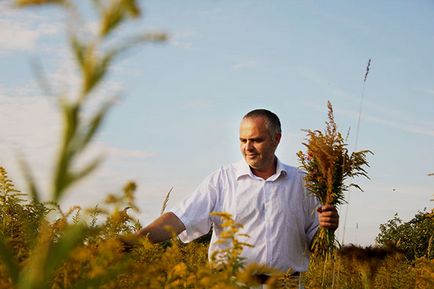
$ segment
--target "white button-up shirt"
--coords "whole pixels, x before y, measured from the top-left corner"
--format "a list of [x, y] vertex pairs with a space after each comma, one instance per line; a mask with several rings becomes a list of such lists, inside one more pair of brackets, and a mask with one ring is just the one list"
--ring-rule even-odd
[[244, 227], [239, 232], [248, 234], [250, 237], [244, 241], [253, 245], [253, 248], [245, 247], [241, 256], [245, 259], [246, 263], [260, 263], [284, 271], [290, 268], [296, 271], [307, 271], [309, 259], [309, 245], [317, 229], [318, 225], [316, 210], [319, 204], [316, 200], [305, 188], [303, 179], [304, 173], [298, 169], [277, 161], [276, 173], [265, 180], [254, 175], [245, 161], [241, 161], [221, 168], [207, 177], [192, 194], [177, 207], [171, 210], [185, 225], [186, 230], [179, 235], [180, 239], [184, 242], [188, 242], [208, 233], [213, 223], [213, 233], [209, 250], [209, 257], [216, 250], [221, 249], [224, 245], [215, 243], [222, 229], [220, 217], [210, 216], [211, 212], [226, 212], [231, 214], [237, 223], [241, 223]]

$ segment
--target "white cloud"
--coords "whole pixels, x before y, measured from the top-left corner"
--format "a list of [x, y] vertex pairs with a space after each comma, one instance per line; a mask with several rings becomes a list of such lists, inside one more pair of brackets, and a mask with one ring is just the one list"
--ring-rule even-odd
[[29, 51], [37, 49], [38, 40], [48, 35], [53, 35], [58, 33], [59, 29], [59, 25], [52, 23], [39, 23], [32, 21], [22, 21], [15, 19], [0, 19], [0, 51]]
[[419, 91], [423, 91], [421, 92], [428, 94], [432, 96], [434, 96], [434, 89], [422, 89]]
[[[50, 190], [53, 166], [58, 148], [61, 129], [60, 115], [56, 107], [56, 101], [52, 98], [39, 96], [27, 97], [12, 97], [1, 93], [0, 98], [0, 152], [0, 165], [5, 167], [11, 177], [16, 183], [20, 189], [25, 190], [24, 181], [17, 157], [22, 157], [29, 163], [44, 197], [47, 198]], [[81, 166], [97, 156], [103, 155], [107, 159], [91, 178], [84, 180], [72, 189], [73, 193], [66, 200], [68, 204], [94, 204], [102, 199], [105, 194], [117, 187], [122, 186], [125, 181], [131, 178], [131, 170], [125, 168], [125, 164], [132, 165], [134, 161], [142, 162], [143, 158], [152, 157], [154, 153], [140, 150], [129, 150], [124, 148], [111, 146], [97, 139], [79, 160], [77, 167]], [[109, 167], [106, 162], [112, 162]]]
[[233, 69], [236, 70], [249, 69], [256, 68], [258, 65], [259, 64], [255, 61], [246, 61], [244, 62], [240, 62], [233, 65], [232, 66]]
[[179, 48], [186, 49], [190, 49], [193, 45], [191, 38], [195, 35], [195, 31], [172, 31], [169, 37], [168, 43], [172, 46]]
[[192, 42], [188, 42], [175, 39], [170, 39], [169, 42], [169, 44], [175, 47], [184, 49], [188, 49], [192, 47]]
[[17, 23], [11, 23], [4, 21], [0, 21], [0, 46], [2, 50], [30, 50], [34, 48], [37, 40], [39, 36], [38, 32], [34, 30], [29, 30]]
[[146, 158], [154, 156], [155, 154], [151, 152], [140, 150], [131, 150], [119, 148], [114, 147], [106, 146], [106, 150], [108, 154], [110, 157], [127, 158]]
[[46, 188], [48, 185], [48, 175], [52, 168], [50, 166], [55, 159], [53, 158], [57, 143], [56, 142], [60, 127], [59, 115], [55, 112], [55, 108], [48, 98], [42, 97], [13, 97], [0, 95], [0, 131], [2, 132], [0, 137], [1, 165], [5, 166], [12, 176], [18, 179], [19, 186], [23, 183], [20, 177], [20, 169], [17, 161], [17, 157], [22, 157], [26, 159], [28, 163], [31, 163], [36, 176], [42, 183], [41, 185]]

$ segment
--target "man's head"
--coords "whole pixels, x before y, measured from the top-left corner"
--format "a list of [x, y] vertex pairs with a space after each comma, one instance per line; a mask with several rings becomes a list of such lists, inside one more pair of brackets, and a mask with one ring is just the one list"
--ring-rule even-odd
[[247, 113], [243, 118], [244, 119], [250, 118], [263, 117], [265, 120], [266, 127], [270, 134], [273, 136], [278, 133], [281, 134], [281, 125], [280, 120], [276, 114], [268, 110], [264, 109], [256, 109]]
[[240, 130], [240, 149], [243, 156], [246, 161], [252, 169], [254, 173], [259, 172], [269, 172], [275, 170], [274, 155], [276, 149], [280, 141], [281, 135], [281, 126], [279, 118], [273, 112], [263, 109], [256, 109], [246, 114], [241, 121]]

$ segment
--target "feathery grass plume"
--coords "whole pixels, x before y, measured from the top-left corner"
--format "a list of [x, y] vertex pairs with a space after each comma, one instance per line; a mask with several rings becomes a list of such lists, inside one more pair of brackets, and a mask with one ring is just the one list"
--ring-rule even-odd
[[168, 200], [169, 202], [170, 195], [173, 189], [173, 186], [166, 194], [165, 199], [164, 199], [160, 214], [161, 215], [163, 214], [167, 206]]
[[0, 239], [3, 241], [4, 245], [9, 247], [13, 254], [17, 258], [17, 262], [21, 263], [29, 257], [30, 249], [33, 245], [38, 234], [38, 227], [41, 220], [45, 218], [52, 209], [47, 208], [44, 204], [37, 202], [33, 199], [29, 199], [28, 195], [17, 190], [12, 180], [8, 177], [6, 169], [0, 166], [0, 233], [2, 236]]
[[[12, 210], [9, 207], [11, 204], [10, 200], [18, 191], [12, 181], [8, 177], [6, 169], [0, 166], [0, 218], [1, 222], [0, 241], [0, 260], [4, 265], [12, 284], [16, 284], [18, 280], [19, 268], [19, 262], [16, 257], [13, 248], [11, 248], [6, 236], [5, 237], [3, 231], [8, 224], [12, 220], [10, 215]], [[12, 201], [21, 201], [16, 199]], [[5, 208], [6, 205], [9, 206]]]
[[[307, 142], [302, 144], [307, 148], [306, 154], [301, 151], [297, 153], [302, 168], [306, 171], [305, 180], [307, 189], [319, 200], [322, 205], [332, 205], [337, 207], [345, 202], [344, 192], [350, 187], [355, 187], [361, 189], [356, 183], [346, 184], [346, 179], [361, 176], [368, 177], [367, 173], [363, 166], [369, 166], [367, 161], [366, 156], [371, 151], [365, 150], [349, 153], [341, 133], [337, 131], [337, 126], [334, 120], [332, 104], [328, 101], [328, 119], [324, 132], [317, 130], [303, 130], [307, 132]], [[312, 249], [316, 254], [325, 255], [331, 252], [334, 247], [335, 240], [334, 231], [324, 228], [320, 228], [318, 233], [312, 244]]]
[[0, 194], [4, 194], [6, 195], [10, 193], [14, 193], [19, 191], [15, 188], [14, 182], [13, 184], [12, 180], [8, 177], [8, 174], [5, 168], [1, 166], [0, 167]]

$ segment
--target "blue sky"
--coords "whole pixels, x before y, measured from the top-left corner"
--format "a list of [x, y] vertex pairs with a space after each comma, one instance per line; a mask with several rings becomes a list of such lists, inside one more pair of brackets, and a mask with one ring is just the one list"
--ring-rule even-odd
[[[168, 43], [145, 45], [135, 49], [115, 64], [105, 85], [95, 96], [96, 100], [120, 95], [96, 141], [84, 159], [104, 151], [106, 162], [93, 176], [72, 189], [63, 201], [65, 207], [75, 204], [90, 206], [102, 200], [105, 193], [119, 191], [127, 180], [135, 180], [139, 187], [137, 195], [143, 225], [158, 216], [165, 193], [174, 186], [169, 206], [173, 206], [192, 191], [204, 177], [220, 166], [241, 159], [238, 147], [238, 128], [241, 117], [252, 108], [266, 108], [276, 112], [282, 120], [283, 138], [276, 155], [286, 163], [298, 166], [296, 151], [303, 149], [304, 129], [324, 128], [327, 99], [332, 102], [338, 127], [345, 134], [350, 127], [349, 148], [354, 149], [364, 75], [368, 59], [372, 59], [371, 68], [365, 87], [357, 149], [371, 149], [369, 175], [372, 180], [356, 179], [365, 191], [352, 191], [349, 197], [350, 205], [341, 207], [342, 225], [337, 234], [341, 240], [345, 223], [345, 241], [367, 245], [372, 243], [380, 225], [397, 214], [407, 221], [419, 210], [433, 208], [434, 177], [427, 174], [434, 172], [434, 57], [434, 1], [425, 1], [158, 1], [144, 1], [144, 19], [122, 29], [122, 34], [142, 29], [168, 32]], [[78, 81], [72, 58], [65, 44], [65, 17], [56, 9], [14, 10], [4, 0], [0, 6], [0, 165], [5, 166], [14, 180], [22, 187], [22, 177], [16, 161], [16, 154], [23, 154], [31, 164], [43, 188], [48, 192], [52, 160], [58, 145], [60, 126], [54, 97], [37, 86], [32, 67], [36, 61], [41, 63], [55, 93], [74, 94]], [[82, 28], [92, 31], [94, 23]]]

